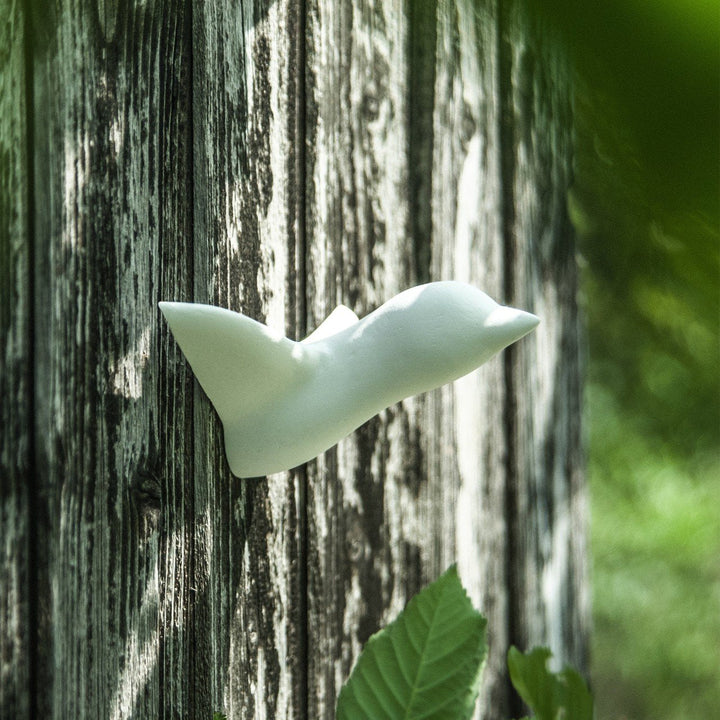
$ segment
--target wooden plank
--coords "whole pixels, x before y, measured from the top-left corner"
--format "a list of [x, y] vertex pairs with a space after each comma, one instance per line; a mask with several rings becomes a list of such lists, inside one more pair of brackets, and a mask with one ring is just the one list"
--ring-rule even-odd
[[[297, 4], [282, 0], [260, 3], [243, 0], [199, 3], [194, 25], [195, 245], [194, 299], [241, 311], [292, 337], [296, 336], [296, 206], [298, 202], [295, 174]], [[203, 564], [204, 595], [197, 611], [195, 635], [210, 638], [202, 667], [195, 667], [195, 684], [206, 682], [197, 675], [207, 674], [210, 703], [197, 708], [210, 718], [209, 709], [226, 711], [229, 718], [304, 718], [303, 628], [305, 623], [298, 522], [303, 478], [299, 473], [280, 473], [269, 478], [238, 480], [230, 475], [224, 455], [221, 426], [207, 399], [195, 388], [195, 471], [194, 522], [197, 532], [193, 551], [197, 562]]]
[[[51, 609], [45, 632], [55, 652], [46, 673], [52, 680], [52, 698], [38, 700], [41, 711], [62, 716], [207, 716], [222, 708], [234, 717], [295, 717], [301, 685], [297, 671], [297, 549], [295, 478], [288, 475], [265, 482], [241, 482], [228, 475], [217, 421], [155, 309], [159, 298], [213, 300], [293, 331], [294, 199], [287, 180], [293, 164], [295, 86], [292, 81], [292, 17], [280, 2], [254, 12], [250, 4], [207, 4], [194, 14], [193, 114], [190, 118], [189, 19], [179, 7], [132, 7], [122, 14], [101, 6], [96, 17], [71, 6], [57, 9], [57, 29], [36, 72], [37, 105], [50, 105], [49, 124], [38, 122], [37, 164], [52, 167], [37, 203], [52, 212], [38, 219], [49, 260], [38, 269], [38, 302], [56, 310], [41, 332], [38, 394], [50, 397], [40, 420], [49, 505], [57, 509], [49, 528], [45, 575]], [[191, 126], [194, 140], [194, 201], [189, 191]], [[55, 85], [67, 89], [56, 98], [48, 92]]]
[[[432, 274], [435, 278], [451, 277], [475, 285], [500, 302], [505, 301], [505, 259], [503, 249], [500, 125], [501, 113], [497, 61], [497, 4], [461, 0], [438, 2], [437, 62], [433, 119]], [[427, 521], [436, 525], [435, 533], [447, 537], [443, 547], [443, 566], [457, 560], [460, 575], [476, 605], [488, 617], [489, 653], [476, 717], [502, 717], [508, 715], [509, 697], [505, 657], [508, 645], [508, 610], [510, 589], [507, 584], [506, 459], [510, 451], [504, 417], [508, 394], [504, 377], [504, 356], [500, 355], [475, 372], [431, 394], [423, 424], [428, 434], [428, 468], [432, 475], [443, 480], [432, 503], [436, 508]]]
[[[499, 158], [493, 53], [495, 48], [493, 15], [479, 14], [472, 3], [439, 3], [436, 20], [434, 4], [413, 4], [409, 15], [403, 3], [346, 3], [339, 8], [319, 3], [310, 18], [308, 62], [310, 79], [308, 133], [314, 148], [308, 167], [313, 193], [308, 209], [308, 289], [311, 324], [315, 325], [339, 301], [364, 314], [398, 291], [421, 280], [456, 278], [475, 283], [500, 298], [503, 289], [502, 244], [498, 190]], [[420, 586], [457, 559], [477, 602], [490, 614], [498, 639], [486, 678], [488, 708], [506, 689], [500, 670], [506, 621], [505, 574], [503, 368], [498, 360], [483, 371], [438, 392], [398, 404], [371, 421], [310, 468], [310, 716], [333, 717], [334, 699], [358, 652], [371, 633], [390, 620]], [[437, 62], [409, 63], [409, 57], [435, 58]], [[314, 658], [333, 657], [333, 663], [312, 664]]]
[[[371, 2], [356, 0], [340, 3], [321, 0], [308, 6], [307, 34], [307, 288], [309, 329], [314, 329], [339, 302], [344, 303], [363, 316], [399, 291], [415, 283], [415, 252], [411, 233], [411, 201], [407, 122], [409, 107], [408, 49], [410, 26], [403, 1]], [[417, 494], [421, 491], [419, 443], [406, 440], [418, 435], [416, 402], [411, 400], [387, 409], [308, 467], [308, 606], [309, 718], [333, 718], [336, 697], [362, 645], [372, 633], [394, 616], [425, 579], [423, 543], [427, 537], [419, 525]]]
[[40, 638], [37, 655], [39, 682], [34, 711], [37, 717], [64, 718], [188, 717], [194, 715], [186, 668], [195, 648], [187, 630], [192, 612], [192, 444], [192, 386], [182, 358], [159, 316], [157, 302], [163, 298], [188, 295], [192, 214], [188, 199], [190, 169], [189, 76], [189, 25], [184, 2], [72, 3], [37, 4], [33, 24], [35, 42], [33, 72], [36, 262], [36, 424], [41, 515], [37, 578], [40, 609]]
[[[446, 461], [436, 472], [447, 478], [459, 477], [457, 493], [438, 500], [455, 509], [455, 547], [460, 573], [489, 620], [490, 650], [477, 717], [520, 714], [508, 682], [505, 660], [508, 644], [552, 646], [560, 661], [586, 668], [588, 628], [586, 593], [584, 488], [579, 426], [580, 406], [579, 330], [576, 301], [577, 281], [572, 232], [565, 207], [572, 157], [571, 91], [567, 64], [548, 27], [538, 26], [522, 1], [506, 6], [459, 1], [439, 4], [438, 56], [435, 106], [433, 219], [433, 276], [450, 274], [479, 286], [501, 301], [537, 312], [543, 320], [540, 329], [477, 372], [432, 395], [438, 406], [426, 419], [437, 456]], [[557, 453], [548, 465], [541, 460], [548, 450]], [[554, 413], [539, 421], [550, 402]]]
[[28, 217], [28, 199], [24, 3], [8, 0], [0, 2], [0, 103], [0, 399], [0, 576], [0, 707], [4, 716], [22, 718], [29, 716], [31, 676], [30, 651], [32, 640], [29, 634], [31, 613], [30, 572], [31, 562], [30, 519], [32, 475], [31, 403], [31, 350], [30, 255]]
[[514, 590], [511, 624], [512, 640], [523, 648], [543, 643], [553, 649], [557, 666], [567, 663], [588, 670], [589, 587], [586, 547], [586, 489], [584, 485], [581, 429], [580, 330], [577, 303], [578, 282], [573, 230], [567, 214], [566, 199], [572, 176], [572, 118], [570, 68], [558, 39], [525, 2], [516, 1], [503, 6], [504, 41], [501, 50], [505, 116], [503, 186], [508, 300], [537, 313], [543, 320], [537, 331], [508, 355], [507, 378], [513, 399], [507, 420], [513, 450], [508, 468], [509, 504], [512, 552], [509, 581]]
[[[501, 301], [542, 310], [553, 327], [557, 317], [574, 319], [575, 272], [564, 262], [541, 289], [531, 283], [537, 251], [525, 225], [522, 245], [517, 240], [517, 218], [508, 212], [515, 200], [515, 166], [517, 118], [505, 95], [524, 92], [528, 78], [541, 85], [559, 66], [554, 47], [548, 45], [547, 65], [521, 66], [513, 77], [506, 74], [507, 48], [524, 47], [540, 30], [527, 22], [502, 26], [499, 5], [462, 0], [420, 4], [356, 2], [340, 4], [317, 2], [310, 7], [308, 26], [308, 324], [314, 328], [338, 301], [364, 314], [401, 289], [422, 280], [455, 278], [473, 283]], [[556, 590], [565, 596], [568, 609], [581, 599], [583, 578], [573, 576], [582, 552], [582, 480], [576, 443], [562, 466], [535, 469], [532, 496], [517, 469], [526, 463], [526, 443], [560, 443], [580, 414], [575, 394], [564, 410], [562, 425], [533, 426], [539, 440], [518, 439], [517, 427], [534, 423], [536, 406], [529, 393], [579, 389], [575, 346], [566, 338], [561, 352], [568, 363], [566, 381], [558, 386], [510, 353], [448, 387], [387, 410], [308, 468], [310, 716], [332, 718], [335, 697], [359, 650], [370, 633], [389, 620], [419, 586], [456, 560], [474, 601], [490, 617], [491, 649], [477, 718], [511, 713], [512, 703], [505, 662], [508, 643], [522, 641], [522, 628], [532, 623], [531, 614], [563, 621], [537, 584], [516, 587], [518, 567], [546, 578], [559, 571]], [[550, 134], [542, 156], [523, 176], [525, 204], [517, 214], [542, 205], [551, 186], [554, 200], [553, 222], [533, 225], [548, 246], [573, 247], [562, 207], [571, 156], [568, 77], [556, 75], [553, 102], [565, 101], [557, 114], [539, 116], [523, 105], [522, 137], [535, 154], [536, 135]], [[546, 541], [539, 528], [522, 529], [517, 502], [523, 496], [526, 511], [548, 484], [571, 486], [580, 513], [572, 535], [580, 544], [567, 568], [559, 554], [550, 568], [537, 568], [527, 554]], [[551, 535], [566, 538], [562, 517], [544, 517]], [[581, 645], [588, 627], [578, 620], [572, 630]], [[557, 640], [543, 629], [535, 641]], [[537, 342], [526, 350], [539, 363]], [[516, 542], [522, 531], [529, 539], [524, 547]], [[519, 294], [520, 277], [528, 290]], [[557, 153], [549, 164], [549, 147]]]

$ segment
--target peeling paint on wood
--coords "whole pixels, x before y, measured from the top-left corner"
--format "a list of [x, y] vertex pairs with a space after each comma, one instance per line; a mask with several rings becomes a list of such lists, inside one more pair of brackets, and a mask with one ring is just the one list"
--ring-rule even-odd
[[[587, 638], [584, 492], [579, 427], [578, 326], [573, 238], [564, 205], [572, 152], [569, 74], [550, 37], [520, 2], [373, 0], [219, 0], [152, 0], [34, 3], [27, 19], [24, 4], [4, 0], [11, 22], [0, 25], [0, 297], [2, 420], [0, 659], [2, 716], [59, 718], [204, 718], [219, 710], [231, 718], [333, 719], [337, 694], [365, 640], [401, 610], [410, 596], [455, 561], [474, 601], [489, 617], [491, 647], [478, 719], [513, 713], [504, 663], [507, 644], [549, 643], [558, 659], [583, 665]], [[305, 468], [247, 482], [233, 479], [225, 462], [220, 424], [156, 309], [159, 299], [208, 302], [243, 312], [296, 339], [314, 328], [341, 301], [362, 316], [413, 283], [453, 278], [471, 282], [497, 299], [541, 314], [542, 326], [518, 347], [453, 385], [392, 406]], [[33, 31], [26, 54], [25, 22]]]

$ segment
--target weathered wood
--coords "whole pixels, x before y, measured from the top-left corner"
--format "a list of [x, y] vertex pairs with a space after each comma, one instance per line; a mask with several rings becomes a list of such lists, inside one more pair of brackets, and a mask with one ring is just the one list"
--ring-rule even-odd
[[[506, 301], [501, 172], [503, 149], [500, 136], [501, 110], [498, 65], [498, 6], [496, 2], [480, 3], [470, 0], [438, 4], [437, 62], [433, 118], [432, 275], [437, 278], [454, 278], [476, 285], [500, 301]], [[434, 533], [447, 538], [442, 553], [442, 566], [457, 560], [459, 572], [475, 603], [488, 616], [489, 654], [478, 706], [478, 717], [508, 717], [509, 693], [505, 660], [509, 639], [511, 587], [507, 583], [508, 553], [508, 529], [505, 510], [507, 481], [505, 462], [511, 451], [505, 425], [505, 409], [509, 399], [504, 377], [504, 353], [477, 371], [430, 395], [426, 417], [428, 473], [439, 480], [432, 506], [445, 508], [428, 516]]]
[[41, 514], [35, 591], [41, 596], [40, 639], [36, 655], [42, 681], [34, 701], [36, 717], [72, 718], [189, 717], [193, 708], [187, 673], [195, 650], [186, 630], [191, 616], [195, 569], [193, 555], [191, 393], [190, 374], [160, 321], [157, 304], [161, 298], [190, 295], [192, 216], [190, 204], [189, 26], [184, 3], [76, 3], [60, 2], [35, 5], [33, 78], [35, 195], [36, 434]]
[[209, 3], [195, 9], [193, 35], [186, 5], [83, 8], [61, 5], [50, 12], [56, 23], [35, 63], [36, 106], [49, 108], [36, 122], [40, 244], [48, 253], [38, 267], [36, 305], [54, 309], [40, 333], [37, 394], [48, 398], [39, 417], [42, 473], [50, 513], [40, 583], [50, 595], [44, 640], [54, 650], [46, 658], [51, 695], [37, 699], [39, 711], [51, 717], [201, 717], [223, 708], [233, 717], [295, 717], [300, 695], [296, 649], [298, 624], [296, 485], [293, 477], [239, 483], [226, 469], [218, 423], [156, 311], [159, 298], [194, 299], [228, 305], [292, 332], [295, 197], [290, 191], [294, 158], [293, 19], [282, 2], [259, 8], [253, 3]]
[[[478, 717], [509, 716], [514, 710], [504, 667], [507, 644], [550, 643], [559, 659], [582, 664], [585, 653], [584, 495], [580, 467], [578, 336], [572, 235], [564, 205], [572, 161], [568, 70], [523, 1], [416, 0], [258, 0], [32, 3], [29, 83], [23, 79], [23, 5], [8, 1], [12, 19], [0, 31], [0, 129], [0, 300], [2, 419], [1, 714], [55, 718], [207, 717], [220, 710], [232, 718], [333, 718], [337, 694], [365, 640], [402, 608], [409, 597], [453, 562], [490, 622], [491, 650]], [[544, 322], [535, 334], [467, 379], [388, 409], [305, 468], [260, 479], [235, 480], [225, 462], [220, 424], [156, 309], [159, 299], [206, 301], [244, 312], [295, 338], [315, 328], [340, 301], [364, 315], [402, 289], [421, 281], [463, 279], [507, 302], [536, 311]], [[26, 102], [31, 104], [32, 127], [25, 131]]]
[[589, 586], [586, 547], [586, 490], [584, 485], [581, 428], [580, 326], [576, 298], [578, 283], [573, 231], [567, 213], [567, 189], [571, 183], [572, 127], [570, 69], [553, 32], [525, 3], [517, 1], [503, 5], [501, 63], [504, 116], [503, 196], [507, 292], [508, 302], [530, 308], [544, 320], [535, 333], [507, 355], [506, 381], [511, 397], [507, 418], [511, 452], [508, 457], [508, 516], [512, 558], [509, 581], [512, 588], [511, 639], [523, 648], [544, 643], [553, 649], [557, 668], [567, 663], [582, 669], [588, 669]]
[[[506, 48], [527, 47], [538, 31], [518, 8], [511, 26], [497, 4], [466, 1], [430, 3], [357, 2], [340, 5], [316, 1], [311, 8], [308, 30], [308, 309], [312, 325], [340, 301], [365, 314], [397, 291], [420, 280], [456, 278], [474, 283], [501, 300], [537, 310], [551, 329], [574, 317], [575, 271], [565, 263], [555, 267], [542, 290], [532, 285], [537, 262], [530, 230], [539, 232], [549, 253], [572, 247], [572, 235], [563, 206], [571, 160], [568, 79], [552, 45], [537, 66], [516, 65], [508, 76]], [[565, 341], [551, 360], [535, 350], [534, 368], [510, 353], [451, 386], [390, 408], [311, 466], [309, 492], [310, 715], [332, 718], [335, 694], [365, 639], [392, 616], [421, 584], [455, 561], [476, 602], [489, 616], [491, 648], [478, 717], [509, 715], [512, 704], [505, 663], [508, 643], [551, 642], [562, 659], [578, 660], [572, 643], [583, 643], [582, 611], [562, 639], [551, 628], [563, 627], [568, 615], [547, 592], [548, 577], [570, 599], [586, 581], [580, 553], [556, 576], [555, 558], [535, 552], [548, 534], [573, 540], [542, 507], [543, 530], [523, 526], [518, 502], [531, 503], [531, 488], [545, 488], [547, 468], [537, 466], [518, 473], [527, 452], [516, 435], [519, 424], [531, 421], [534, 405], [530, 392], [564, 401], [559, 386], [573, 394], [564, 418], [578, 417], [578, 345]], [[553, 482], [560, 504], [571, 494], [581, 507], [577, 433], [563, 441], [567, 428], [552, 422], [533, 428], [532, 447], [561, 443]], [[513, 183], [522, 177], [524, 201], [540, 207], [550, 186], [555, 202], [553, 213], [526, 228], [508, 211], [516, 199]], [[506, 98], [531, 83], [542, 84], [536, 98], [540, 108], [566, 98], [556, 115], [520, 107], [520, 118]], [[518, 168], [517, 155], [543, 155], [534, 166]], [[530, 637], [524, 630], [542, 617], [544, 625]], [[434, 67], [412, 61], [428, 55], [436, 58]], [[523, 573], [538, 580], [519, 586], [516, 579]], [[333, 663], [314, 666], [314, 658], [333, 658]], [[577, 336], [576, 323], [566, 331]]]
[[[446, 464], [438, 472], [447, 479], [460, 475], [458, 495], [445, 499], [455, 506], [456, 554], [461, 575], [489, 619], [490, 651], [478, 713], [484, 718], [521, 712], [507, 683], [505, 656], [510, 642], [526, 648], [539, 644], [552, 646], [557, 661], [587, 668], [587, 572], [584, 541], [585, 520], [580, 431], [580, 363], [573, 233], [566, 211], [566, 193], [571, 180], [572, 122], [569, 67], [549, 27], [540, 27], [525, 3], [440, 3], [439, 17], [434, 178], [444, 178], [434, 196], [433, 274], [471, 281], [509, 304], [532, 310], [543, 319], [539, 329], [476, 373], [435, 394], [442, 408], [431, 436]], [[440, 425], [442, 415], [451, 419], [449, 427]]]
[[[403, 0], [335, 2], [320, 0], [310, 5], [307, 30], [307, 135], [308, 139], [307, 274], [308, 322], [313, 328], [341, 301], [362, 316], [415, 281], [408, 146], [409, 82], [407, 55], [410, 27]], [[308, 467], [308, 500], [309, 718], [333, 718], [337, 694], [363, 644], [377, 628], [395, 615], [425, 579], [419, 557], [428, 536], [419, 529], [418, 493], [424, 482], [417, 438], [417, 411], [415, 401], [405, 401], [381, 413]]]
[[[297, 7], [286, 0], [263, 3], [231, 0], [196, 4], [194, 42], [193, 116], [195, 157], [194, 299], [241, 311], [292, 337], [296, 335], [296, 237], [297, 189], [295, 177]], [[302, 475], [283, 472], [267, 479], [239, 480], [231, 476], [224, 455], [221, 426], [206, 397], [195, 387], [195, 555], [203, 564], [204, 596], [198, 608], [198, 634], [208, 636], [206, 665], [193, 680], [199, 686], [208, 683], [213, 709], [225, 711], [229, 718], [304, 718], [302, 630], [304, 624], [298, 520]], [[196, 718], [212, 709], [196, 705]]]
[[28, 222], [28, 198], [25, 51], [25, 17], [23, 3], [9, 0], [0, 0], [0, 165], [0, 713], [4, 717], [28, 717], [31, 692], [31, 655], [32, 639], [29, 633], [32, 597], [30, 589], [31, 537], [32, 436], [31, 432], [32, 396], [30, 304], [30, 242]]

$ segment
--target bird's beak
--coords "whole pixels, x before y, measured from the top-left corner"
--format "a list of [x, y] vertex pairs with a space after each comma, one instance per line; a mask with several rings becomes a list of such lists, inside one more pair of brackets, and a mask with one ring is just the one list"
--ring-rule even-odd
[[498, 340], [505, 346], [512, 344], [532, 331], [538, 326], [540, 319], [532, 313], [506, 306], [499, 306], [490, 313], [485, 322], [485, 327], [494, 331], [498, 336]]

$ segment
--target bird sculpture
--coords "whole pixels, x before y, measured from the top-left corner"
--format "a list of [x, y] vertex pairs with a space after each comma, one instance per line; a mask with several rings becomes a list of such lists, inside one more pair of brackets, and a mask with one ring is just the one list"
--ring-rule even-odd
[[313, 333], [299, 343], [244, 315], [225, 309], [197, 303], [163, 302], [159, 304], [175, 338], [223, 423], [226, 456], [232, 473], [238, 477], [256, 477], [290, 469], [321, 454], [386, 407], [412, 395], [431, 390], [470, 372], [534, 329], [540, 321], [534, 314], [500, 305], [475, 287], [452, 280], [420, 285], [401, 292], [361, 320], [347, 306], [339, 305]]

